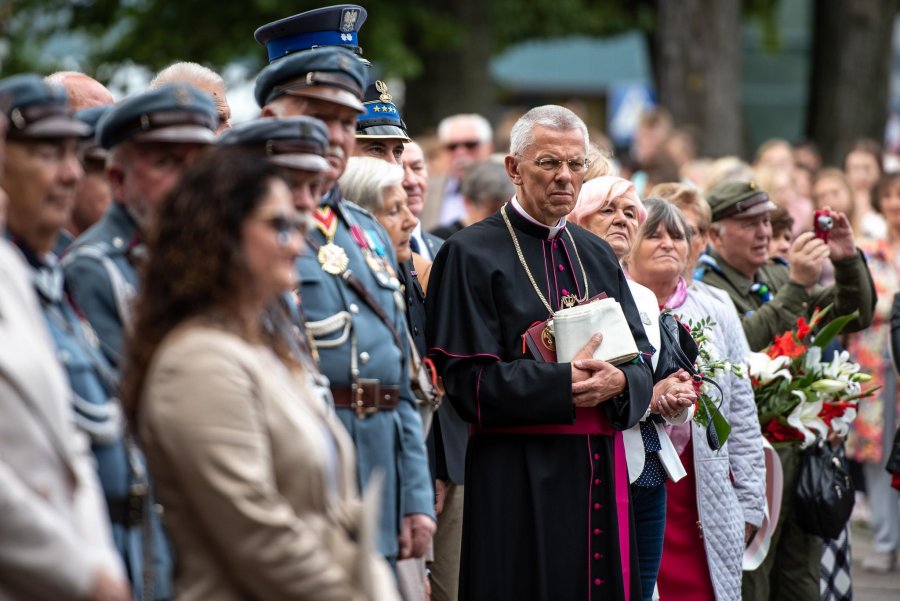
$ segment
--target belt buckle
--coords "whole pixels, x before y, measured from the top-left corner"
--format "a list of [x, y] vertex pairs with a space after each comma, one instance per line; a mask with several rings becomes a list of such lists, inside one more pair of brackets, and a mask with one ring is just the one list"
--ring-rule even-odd
[[[380, 381], [376, 379], [365, 379], [359, 378], [351, 385], [352, 399], [352, 404], [355, 412], [358, 419], [364, 419], [378, 411], [378, 400], [380, 393]], [[371, 395], [371, 405], [366, 407], [365, 400], [367, 394]]]

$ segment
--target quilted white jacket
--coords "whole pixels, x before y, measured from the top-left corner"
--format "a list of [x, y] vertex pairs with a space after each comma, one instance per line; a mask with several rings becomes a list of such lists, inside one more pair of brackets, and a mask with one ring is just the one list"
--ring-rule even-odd
[[[692, 424], [694, 463], [697, 486], [698, 509], [713, 587], [718, 601], [740, 601], [745, 521], [758, 527], [762, 521], [765, 504], [765, 468], [760, 427], [749, 379], [728, 375], [718, 381], [725, 395], [721, 410], [733, 428], [727, 442], [719, 452], [710, 450], [702, 427]], [[696, 321], [709, 316], [715, 323], [712, 343], [719, 354], [732, 362], [745, 362], [749, 349], [739, 318], [732, 302], [725, 293], [699, 282], [690, 285], [687, 301], [673, 312], [688, 320]]]

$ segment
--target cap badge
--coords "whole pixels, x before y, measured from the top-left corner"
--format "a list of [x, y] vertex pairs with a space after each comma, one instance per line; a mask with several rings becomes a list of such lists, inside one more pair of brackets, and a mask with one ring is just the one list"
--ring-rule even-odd
[[354, 31], [359, 15], [359, 11], [356, 9], [345, 9], [342, 13], [340, 31], [344, 33], [348, 33]]
[[748, 187], [752, 190], [756, 190], [757, 188], [757, 186], [755, 182], [753, 181], [749, 181], [748, 183]]
[[386, 83], [378, 79], [375, 83], [376, 90], [379, 92], [381, 102], [386, 103], [392, 103], [393, 98], [388, 92], [388, 88]]
[[10, 115], [10, 119], [15, 127], [18, 129], [24, 129], [27, 123], [19, 108], [14, 108]]

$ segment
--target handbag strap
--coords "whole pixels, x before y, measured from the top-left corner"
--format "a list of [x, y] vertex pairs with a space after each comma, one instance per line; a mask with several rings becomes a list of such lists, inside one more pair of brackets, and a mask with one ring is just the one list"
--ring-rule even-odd
[[[671, 330], [672, 324], [675, 320], [670, 315], [668, 319], [662, 318], [665, 313], [660, 316], [661, 330], [666, 338], [666, 342], [670, 345], [675, 363], [690, 374], [695, 382], [706, 382], [712, 385], [719, 393], [719, 402], [714, 404], [714, 411], [710, 412], [704, 404], [700, 402], [700, 409], [706, 413], [707, 424], [706, 433], [707, 441], [711, 449], [718, 451], [722, 446], [713, 424], [714, 417], [720, 413], [721, 406], [724, 401], [724, 392], [718, 383], [710, 377], [698, 373], [693, 363], [685, 355], [677, 338]], [[676, 322], [673, 327], [678, 327]]]

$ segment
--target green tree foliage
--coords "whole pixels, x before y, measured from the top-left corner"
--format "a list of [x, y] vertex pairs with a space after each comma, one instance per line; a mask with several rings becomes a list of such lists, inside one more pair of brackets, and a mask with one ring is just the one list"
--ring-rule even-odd
[[[101, 65], [133, 62], [157, 69], [177, 60], [191, 60], [219, 67], [239, 59], [261, 67], [266, 56], [251, 34], [261, 24], [325, 5], [321, 0], [192, 0], [186, 3], [161, 0], [13, 0], [0, 4], [0, 27], [8, 44], [2, 66], [4, 75], [27, 70], [48, 71], [69, 67], [95, 73]], [[422, 73], [421, 53], [458, 51], [468, 43], [469, 19], [488, 20], [492, 33], [492, 47], [495, 52], [524, 39], [579, 34], [605, 35], [636, 27], [649, 31], [655, 26], [652, 0], [601, 2], [590, 0], [564, 0], [536, 3], [525, 8], [520, 0], [420, 0], [411, 4], [394, 0], [361, 0], [370, 14], [360, 37], [366, 57], [380, 64], [391, 75], [414, 78]], [[463, 11], [458, 7], [467, 2], [477, 10]]]

